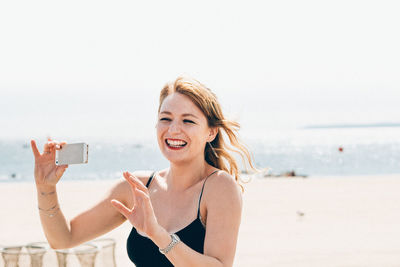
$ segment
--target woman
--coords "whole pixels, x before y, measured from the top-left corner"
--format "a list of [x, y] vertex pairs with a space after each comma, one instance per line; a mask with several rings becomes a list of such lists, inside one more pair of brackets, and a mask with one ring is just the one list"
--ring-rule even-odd
[[[59, 207], [57, 198], [56, 185], [68, 166], [58, 166], [54, 164], [55, 152], [65, 144], [54, 141], [45, 143], [43, 155], [38, 151], [35, 141], [30, 141], [35, 158], [35, 178], [38, 194], [39, 213], [45, 234], [52, 248], [59, 249], [73, 247], [97, 237], [113, 229], [128, 219], [133, 227], [127, 242], [128, 256], [138, 266], [232, 266], [234, 260], [242, 207], [241, 189], [238, 183], [239, 171], [235, 160], [227, 150], [238, 152], [253, 167], [248, 151], [237, 139], [235, 132], [239, 127], [237, 123], [225, 120], [215, 95], [198, 81], [180, 76], [174, 83], [167, 84], [161, 91], [158, 115], [157, 132], [158, 143], [161, 151], [170, 163], [170, 168], [157, 172], [123, 172], [124, 180], [115, 185], [110, 191], [107, 197], [99, 203], [68, 222]], [[227, 135], [233, 148], [227, 146], [222, 135]]]

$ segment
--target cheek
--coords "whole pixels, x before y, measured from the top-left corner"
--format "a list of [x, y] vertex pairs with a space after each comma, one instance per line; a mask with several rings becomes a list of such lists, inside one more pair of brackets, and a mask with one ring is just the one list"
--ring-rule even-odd
[[207, 142], [207, 134], [208, 132], [201, 128], [196, 127], [193, 127], [190, 131], [190, 135], [194, 141], [195, 139], [197, 144], [200, 146]]
[[166, 127], [158, 123], [156, 126], [156, 131], [158, 139], [159, 137], [160, 139], [163, 132], [164, 132]]

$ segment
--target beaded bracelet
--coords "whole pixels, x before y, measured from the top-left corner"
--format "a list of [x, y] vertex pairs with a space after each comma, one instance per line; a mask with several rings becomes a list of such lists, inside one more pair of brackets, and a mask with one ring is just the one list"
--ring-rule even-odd
[[52, 192], [41, 192], [39, 193], [43, 196], [46, 196], [55, 194], [55, 191], [50, 191]]
[[[55, 204], [54, 206], [48, 209], [43, 209], [38, 206], [39, 211], [43, 213], [45, 215], [49, 217], [53, 217], [57, 214], [60, 209], [58, 206], [58, 204]], [[51, 212], [53, 213], [48, 213]]]

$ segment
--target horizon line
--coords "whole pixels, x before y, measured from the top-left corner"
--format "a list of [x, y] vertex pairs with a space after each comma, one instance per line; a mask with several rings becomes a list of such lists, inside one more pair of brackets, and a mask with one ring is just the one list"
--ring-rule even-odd
[[300, 128], [305, 129], [309, 129], [328, 128], [371, 128], [390, 127], [400, 127], [400, 123], [372, 123], [368, 124], [340, 124], [320, 125], [308, 125]]

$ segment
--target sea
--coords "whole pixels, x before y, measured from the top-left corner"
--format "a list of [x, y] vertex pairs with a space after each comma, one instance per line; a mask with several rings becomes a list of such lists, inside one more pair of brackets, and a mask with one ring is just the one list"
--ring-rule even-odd
[[[400, 174], [400, 127], [386, 127], [382, 126], [364, 127], [338, 126], [340, 127], [309, 127], [287, 130], [270, 130], [251, 135], [245, 133], [240, 137], [252, 154], [256, 167], [265, 174], [274, 176], [293, 171], [296, 175], [324, 177], [328, 176], [373, 175]], [[160, 170], [168, 167], [168, 163], [159, 150], [156, 140], [151, 142], [134, 140], [116, 141], [95, 139], [91, 140], [78, 140], [89, 143], [89, 160], [88, 164], [71, 165], [67, 170], [62, 179], [67, 180], [93, 180], [116, 179], [122, 177], [122, 171], [149, 170]], [[34, 160], [30, 146], [29, 139], [0, 139], [0, 182], [10, 182], [33, 181]], [[39, 145], [43, 147], [44, 140], [39, 140]], [[245, 170], [245, 164], [240, 164], [241, 169]]]

